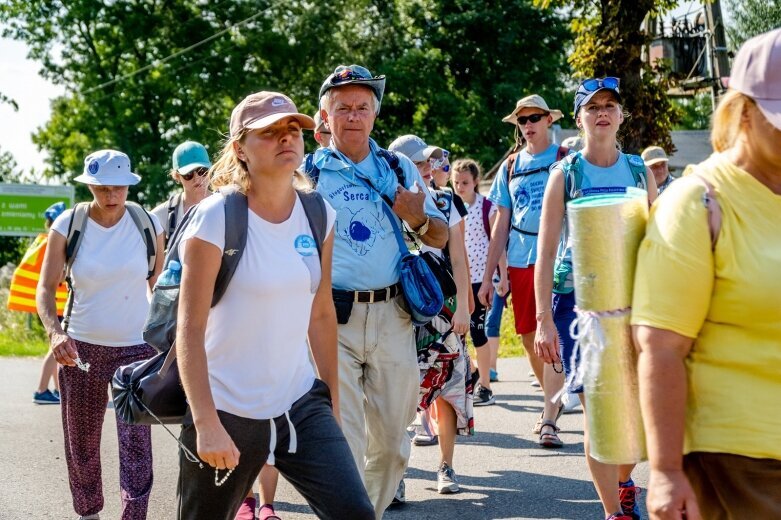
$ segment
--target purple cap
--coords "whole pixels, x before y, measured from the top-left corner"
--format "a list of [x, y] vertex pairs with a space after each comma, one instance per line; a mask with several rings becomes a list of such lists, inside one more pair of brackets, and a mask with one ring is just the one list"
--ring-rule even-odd
[[781, 130], [781, 29], [776, 29], [750, 39], [743, 44], [733, 62], [731, 75], [729, 81], [729, 87], [751, 97], [756, 103], [768, 121], [777, 129]]

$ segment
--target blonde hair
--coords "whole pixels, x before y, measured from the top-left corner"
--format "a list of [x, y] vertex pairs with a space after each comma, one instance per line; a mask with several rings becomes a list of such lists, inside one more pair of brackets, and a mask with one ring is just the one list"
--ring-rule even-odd
[[741, 123], [741, 118], [747, 109], [754, 109], [755, 105], [754, 100], [739, 91], [733, 90], [729, 90], [720, 100], [712, 117], [711, 124], [711, 142], [713, 147], [716, 152], [722, 152], [732, 147], [735, 143], [743, 127]]
[[[227, 138], [217, 160], [209, 170], [209, 178], [212, 191], [217, 191], [220, 187], [236, 185], [241, 193], [246, 194], [249, 190], [251, 182], [246, 163], [235, 154], [234, 142], [242, 143], [248, 132], [245, 128], [238, 136]], [[308, 177], [296, 169], [293, 178], [293, 187], [300, 191], [310, 191], [314, 188]]]
[[452, 172], [453, 176], [459, 172], [465, 172], [471, 175], [475, 183], [474, 191], [478, 192], [479, 181], [482, 176], [482, 170], [478, 162], [469, 158], [463, 158], [455, 161], [452, 165]]

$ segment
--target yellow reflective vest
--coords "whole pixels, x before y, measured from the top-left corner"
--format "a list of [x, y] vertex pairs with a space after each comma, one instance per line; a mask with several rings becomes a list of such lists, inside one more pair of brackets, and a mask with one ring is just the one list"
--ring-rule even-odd
[[[13, 273], [7, 307], [11, 310], [33, 313], [37, 313], [36, 302], [36, 292], [48, 239], [47, 234], [39, 234], [25, 253], [20, 264]], [[56, 290], [56, 305], [58, 316], [63, 315], [67, 294], [67, 286], [62, 282]]]

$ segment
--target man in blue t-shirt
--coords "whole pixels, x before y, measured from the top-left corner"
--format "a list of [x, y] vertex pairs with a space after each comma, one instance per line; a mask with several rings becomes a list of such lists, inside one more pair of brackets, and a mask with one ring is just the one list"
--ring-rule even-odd
[[[566, 150], [551, 142], [548, 132], [549, 127], [563, 115], [560, 110], [551, 110], [540, 95], [530, 95], [518, 101], [514, 111], [502, 120], [516, 126], [517, 151], [509, 156], [502, 164], [494, 180], [489, 197], [498, 207], [497, 223], [493, 227], [484, 278], [478, 296], [483, 305], [491, 305], [493, 288], [492, 276], [497, 266], [503, 247], [507, 243], [507, 261], [516, 331], [521, 337], [532, 368], [545, 393], [544, 411], [534, 430], [539, 436], [540, 445], [550, 448], [557, 448], [563, 445], [557, 435], [556, 421], [564, 406], [553, 399], [564, 384], [563, 374], [552, 365], [546, 365], [534, 350], [537, 313], [534, 290], [534, 265], [536, 261], [538, 236], [544, 194], [551, 166], [563, 158]], [[477, 389], [476, 400], [482, 396], [481, 389]]]
[[412, 322], [401, 295], [399, 283], [400, 250], [391, 222], [383, 207], [385, 196], [392, 202], [393, 217], [401, 226], [403, 221], [426, 245], [442, 248], [447, 241], [447, 226], [433, 199], [427, 196], [424, 182], [411, 160], [398, 154], [399, 179], [384, 151], [369, 137], [380, 108], [385, 82], [385, 76], [374, 77], [364, 66], [338, 66], [320, 88], [321, 115], [332, 135], [331, 146], [314, 151], [314, 165], [318, 173], [316, 189], [336, 211], [332, 282], [338, 318], [338, 351], [340, 376], [339, 401], [342, 427], [379, 519], [393, 498], [409, 459], [410, 441], [405, 429], [415, 417], [419, 384], [419, 376]]

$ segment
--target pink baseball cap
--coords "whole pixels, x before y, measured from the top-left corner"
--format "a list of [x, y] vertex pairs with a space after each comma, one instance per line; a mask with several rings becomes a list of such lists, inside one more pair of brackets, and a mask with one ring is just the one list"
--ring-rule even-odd
[[315, 128], [315, 122], [310, 116], [300, 113], [291, 99], [283, 94], [275, 92], [262, 91], [250, 95], [245, 98], [233, 109], [230, 120], [230, 137], [236, 137], [245, 129], [259, 129], [267, 127], [286, 117], [295, 117], [303, 129], [311, 130]]
[[731, 75], [729, 81], [729, 87], [742, 93], [752, 98], [768, 121], [777, 129], [781, 130], [781, 29], [776, 29], [750, 39], [743, 44], [733, 62]]

